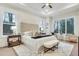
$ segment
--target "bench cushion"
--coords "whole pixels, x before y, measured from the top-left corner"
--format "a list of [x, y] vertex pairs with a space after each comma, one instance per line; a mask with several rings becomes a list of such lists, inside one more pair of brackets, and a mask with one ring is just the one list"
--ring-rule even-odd
[[44, 43], [44, 47], [49, 48], [50, 48], [58, 44], [59, 41], [57, 40], [53, 40], [45, 42]]

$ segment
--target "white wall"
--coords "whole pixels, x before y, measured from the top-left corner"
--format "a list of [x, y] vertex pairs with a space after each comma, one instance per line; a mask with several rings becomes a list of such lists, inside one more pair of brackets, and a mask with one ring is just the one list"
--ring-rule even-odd
[[[58, 20], [63, 19], [70, 17], [75, 17], [74, 24], [74, 29], [75, 35], [79, 35], [79, 11], [72, 11], [74, 12], [70, 12], [61, 14], [61, 13], [57, 15], [53, 16], [52, 24], [54, 20]], [[53, 27], [55, 26], [52, 25], [51, 31], [55, 30], [54, 29]]]
[[0, 5], [0, 36], [2, 36], [3, 32], [2, 28], [3, 30], [3, 18], [4, 12], [8, 12], [6, 11], [11, 12], [16, 15], [17, 25], [18, 28], [17, 29], [18, 32], [20, 32], [20, 26], [21, 22], [32, 24], [38, 24], [39, 22], [40, 19], [41, 21], [41, 17], [35, 15], [27, 12], [25, 12], [21, 10], [8, 7], [7, 7]]

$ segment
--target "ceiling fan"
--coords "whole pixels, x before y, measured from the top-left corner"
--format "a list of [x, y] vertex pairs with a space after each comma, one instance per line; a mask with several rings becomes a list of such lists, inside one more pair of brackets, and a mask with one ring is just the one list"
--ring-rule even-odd
[[47, 7], [52, 8], [52, 7], [51, 3], [44, 3], [44, 5], [40, 8], [44, 8]]

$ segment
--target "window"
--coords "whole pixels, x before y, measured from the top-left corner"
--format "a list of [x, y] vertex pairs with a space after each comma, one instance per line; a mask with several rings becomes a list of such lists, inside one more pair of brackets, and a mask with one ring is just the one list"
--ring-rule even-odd
[[[60, 20], [58, 21], [57, 19], [54, 23], [54, 32], [56, 33], [58, 33], [62, 34], [67, 32], [69, 34], [74, 34], [74, 18], [73, 17], [71, 18]], [[67, 28], [67, 29], [66, 30], [66, 28]]]
[[71, 18], [67, 19], [67, 33], [72, 34], [74, 34], [74, 18]]
[[3, 28], [3, 35], [8, 35], [13, 34], [16, 28], [16, 24], [15, 15], [13, 13], [5, 12], [4, 15]]
[[63, 33], [65, 33], [65, 20], [61, 20], [60, 23], [60, 31], [61, 35]]
[[58, 21], [55, 21], [54, 26], [54, 32], [57, 33], [58, 33]]

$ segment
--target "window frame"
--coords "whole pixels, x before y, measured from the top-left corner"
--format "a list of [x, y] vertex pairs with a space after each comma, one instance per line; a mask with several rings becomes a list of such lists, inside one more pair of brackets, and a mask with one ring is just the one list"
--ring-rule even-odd
[[[17, 30], [17, 21], [16, 16], [13, 12], [7, 11], [6, 10], [3, 14], [3, 16], [2, 27], [3, 27], [5, 16], [5, 13], [13, 13], [11, 14], [15, 15], [15, 20], [16, 32]], [[9, 34], [4, 35], [3, 32], [3, 28], [2, 29], [2, 34], [3, 36], [7, 36]], [[14, 18], [13, 17], [13, 19], [14, 19]]]
[[[67, 21], [69, 18], [72, 18], [75, 19], [75, 16], [70, 16], [71, 17], [61, 18], [57, 20], [54, 20], [54, 23], [55, 23], [55, 21], [61, 21], [61, 20], [65, 20], [65, 33], [62, 34], [69, 34], [69, 33], [67, 33]], [[61, 34], [61, 32], [60, 32], [60, 26], [58, 26], [58, 33], [60, 33]], [[75, 24], [75, 20], [74, 19], [73, 26]], [[74, 31], [73, 35], [76, 32]], [[55, 28], [54, 28], [54, 31], [55, 31]], [[74, 29], [74, 30], [76, 30]], [[70, 34], [72, 34], [70, 33]]]

